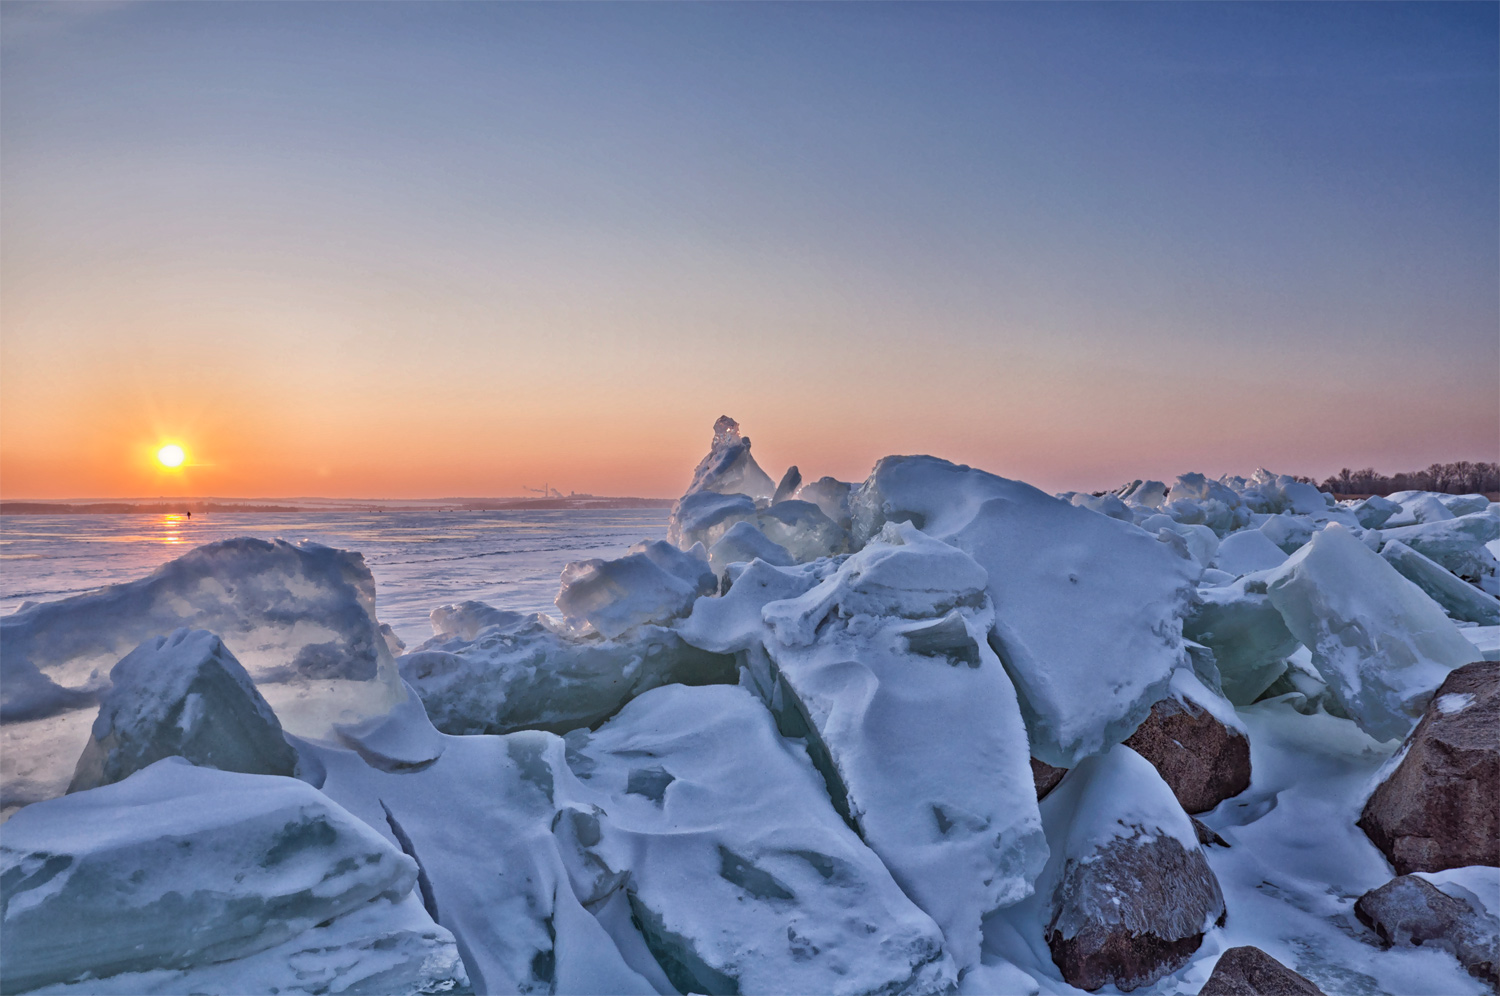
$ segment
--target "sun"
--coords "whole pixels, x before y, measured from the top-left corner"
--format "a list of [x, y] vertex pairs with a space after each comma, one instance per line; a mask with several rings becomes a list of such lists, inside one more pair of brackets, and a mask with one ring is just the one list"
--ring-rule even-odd
[[169, 444], [160, 448], [156, 455], [159, 462], [165, 467], [174, 468], [181, 466], [185, 459], [185, 452], [181, 446], [174, 444]]

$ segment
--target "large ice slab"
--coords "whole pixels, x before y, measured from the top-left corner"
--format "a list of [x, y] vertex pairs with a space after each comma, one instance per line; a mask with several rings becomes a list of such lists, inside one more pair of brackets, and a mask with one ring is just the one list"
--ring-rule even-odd
[[1184, 635], [1212, 651], [1223, 694], [1234, 704], [1247, 705], [1254, 702], [1286, 669], [1285, 659], [1299, 647], [1298, 641], [1266, 594], [1263, 582], [1251, 584], [1251, 579], [1243, 579], [1233, 584], [1199, 591], [1199, 603], [1184, 622]]
[[1018, 692], [1036, 757], [1065, 768], [1127, 736], [1165, 693], [1171, 670], [1188, 662], [1180, 629], [1200, 567], [1142, 529], [1057, 500], [1028, 485], [930, 457], [888, 457], [881, 461], [853, 501], [856, 539], [872, 538], [886, 521], [905, 521], [968, 552], [985, 570], [996, 616], [991, 639]]
[[1500, 538], [1500, 516], [1489, 510], [1417, 525], [1381, 530], [1385, 542], [1398, 541], [1403, 543], [1461, 577], [1475, 581], [1496, 575], [1500, 563], [1485, 545]]
[[1264, 576], [1270, 601], [1282, 615], [1289, 630], [1312, 651], [1312, 662], [1343, 709], [1369, 734], [1384, 741], [1405, 736], [1416, 723], [1431, 696], [1448, 672], [1472, 659], [1473, 650], [1439, 605], [1341, 526], [1334, 524], [1323, 530], [1279, 568]]
[[17, 992], [82, 976], [183, 968], [250, 955], [288, 941], [309, 928], [364, 907], [372, 898], [402, 899], [416, 883], [417, 865], [367, 826], [308, 785], [296, 779], [218, 771], [168, 757], [115, 784], [35, 804], [16, 814], [6, 825], [0, 855], [6, 889], [3, 919], [6, 992]]
[[[162, 566], [143, 579], [28, 608], [0, 620], [0, 716], [7, 720], [30, 718], [75, 705], [79, 690], [101, 690], [107, 669], [142, 642], [187, 626], [217, 633], [256, 682], [288, 731], [303, 736], [326, 736], [336, 723], [356, 721], [384, 711], [403, 697], [392, 656], [375, 614], [375, 585], [361, 555], [313, 544], [238, 538], [200, 547]], [[33, 669], [75, 697], [46, 702], [39, 695]], [[21, 674], [16, 696], [12, 698], [12, 674]]]
[[770, 629], [764, 638], [772, 668], [769, 701], [784, 735], [807, 738], [809, 753], [822, 772], [835, 805], [885, 863], [905, 891], [937, 921], [960, 968], [977, 962], [980, 918], [989, 911], [1025, 897], [1045, 858], [1026, 736], [1014, 688], [986, 639], [994, 617], [984, 592], [985, 572], [967, 555], [903, 522], [893, 522], [819, 585], [794, 598], [767, 604], [762, 613]]
[[1500, 600], [1458, 577], [1439, 564], [1397, 540], [1389, 540], [1381, 548], [1380, 555], [1442, 607], [1451, 618], [1487, 626], [1500, 625]]
[[735, 681], [734, 659], [686, 644], [673, 630], [654, 624], [637, 625], [618, 639], [560, 631], [547, 617], [502, 613], [476, 602], [434, 611], [434, 629], [453, 625], [398, 661], [401, 676], [418, 692], [436, 728], [450, 734], [497, 734], [530, 728], [561, 732], [603, 721], [636, 694], [665, 683], [703, 684]]
[[186, 968], [119, 973], [102, 980], [92, 978], [33, 989], [34, 996], [95, 996], [103, 991], [113, 996], [177, 996], [187, 993], [216, 996], [270, 993], [304, 996], [462, 996], [473, 992], [451, 933], [431, 920], [415, 890], [400, 900], [376, 899], [347, 914], [303, 932], [275, 947], [244, 957]]
[[642, 695], [596, 732], [577, 731], [567, 737], [569, 766], [578, 778], [583, 804], [561, 811], [557, 834], [573, 846], [570, 863], [576, 894], [592, 906], [623, 889], [647, 943], [674, 986], [684, 993], [938, 993], [952, 988], [956, 971], [936, 924], [908, 899], [879, 860], [840, 819], [825, 794], [824, 783], [800, 747], [781, 738], [762, 704], [741, 688], [668, 686]]
[[180, 756], [197, 765], [244, 773], [291, 776], [296, 769], [297, 755], [283, 735], [279, 721], [245, 671], [216, 635], [205, 631], [180, 629], [167, 636], [147, 640], [115, 665], [88, 742], [79, 760], [69, 791], [73, 792], [117, 781], [165, 757]]

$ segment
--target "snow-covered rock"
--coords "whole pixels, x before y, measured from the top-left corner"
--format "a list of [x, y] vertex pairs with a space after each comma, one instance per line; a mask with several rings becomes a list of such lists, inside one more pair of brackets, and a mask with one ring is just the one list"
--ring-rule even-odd
[[1227, 949], [1217, 959], [1212, 974], [1197, 996], [1325, 996], [1324, 992], [1303, 976], [1287, 967], [1259, 948], [1252, 946], [1244, 945]]
[[937, 993], [952, 987], [956, 971], [936, 924], [907, 898], [880, 861], [841, 820], [827, 798], [825, 786], [800, 746], [782, 739], [762, 704], [741, 688], [669, 686], [644, 694], [593, 734], [581, 729], [567, 736], [567, 760], [581, 787], [583, 803], [561, 810], [556, 833], [565, 844], [575, 891], [592, 909], [621, 891], [650, 948], [673, 985], [682, 992]]
[[872, 539], [886, 522], [910, 521], [924, 532], [968, 552], [986, 572], [996, 619], [990, 638], [1018, 692], [1035, 757], [1065, 768], [1127, 736], [1165, 693], [1171, 670], [1188, 663], [1180, 629], [1201, 567], [1174, 554], [1171, 547], [1137, 527], [1063, 503], [1030, 486], [930, 457], [889, 457], [882, 460], [853, 500], [856, 539]]
[[7, 992], [74, 980], [88, 972], [98, 979], [120, 973], [182, 969], [249, 956], [289, 941], [316, 925], [361, 910], [373, 899], [399, 900], [410, 892], [418, 877], [415, 863], [360, 821], [301, 780], [196, 767], [168, 757], [114, 784], [31, 805], [6, 823], [0, 856], [6, 888], [3, 922]]
[[1086, 758], [1041, 805], [1051, 856], [1038, 885], [1038, 899], [1045, 897], [1045, 940], [1066, 982], [1091, 991], [1109, 983], [1125, 990], [1148, 984], [1183, 965], [1199, 946], [1205, 933], [1225, 919], [1225, 904], [1219, 884], [1202, 853], [1193, 824], [1153, 766], [1129, 748], [1119, 744], [1103, 755]]
[[[733, 658], [701, 650], [684, 642], [672, 629], [650, 624], [636, 626], [617, 639], [559, 631], [546, 616], [478, 611], [489, 607], [468, 602], [463, 618], [475, 621], [458, 632], [445, 630], [398, 661], [401, 675], [419, 694], [436, 728], [450, 734], [505, 733], [522, 729], [543, 729], [558, 733], [603, 721], [638, 693], [669, 682], [700, 684], [734, 681], [736, 672]], [[450, 624], [451, 615], [434, 609], [434, 629]]]
[[1500, 625], [1500, 600], [1458, 577], [1440, 565], [1398, 540], [1390, 540], [1381, 548], [1380, 555], [1405, 577], [1420, 588], [1444, 609], [1451, 618], [1489, 626]]
[[1214, 695], [1188, 670], [1175, 671], [1171, 695], [1155, 704], [1145, 722], [1123, 742], [1155, 767], [1187, 813], [1203, 813], [1245, 790], [1251, 782], [1251, 760], [1249, 740], [1230, 703]]
[[1265, 575], [1267, 594], [1296, 638], [1312, 651], [1312, 662], [1347, 714], [1372, 736], [1385, 740], [1403, 737], [1411, 730], [1435, 690], [1451, 670], [1471, 660], [1472, 648], [1436, 603], [1342, 527], [1332, 523], [1279, 568]]
[[1500, 815], [1495, 804], [1495, 786], [1500, 783], [1500, 662], [1483, 661], [1467, 664], [1448, 675], [1404, 746], [1399, 763], [1367, 799], [1358, 823], [1400, 874], [1437, 871], [1473, 865], [1500, 865]]
[[[41, 603], [0, 619], [0, 703], [0, 719], [22, 719], [77, 705], [76, 694], [47, 701], [39, 695], [33, 668], [62, 691], [101, 690], [107, 669], [141, 643], [185, 627], [215, 632], [256, 682], [288, 731], [302, 736], [326, 736], [336, 723], [356, 721], [383, 712], [403, 697], [392, 655], [375, 613], [375, 585], [361, 555], [314, 544], [239, 538], [202, 546], [162, 566], [143, 579], [52, 602]], [[12, 674], [20, 676], [13, 696]]]
[[1385, 946], [1420, 946], [1448, 951], [1471, 973], [1495, 985], [1500, 984], [1500, 920], [1464, 898], [1448, 894], [1417, 875], [1403, 875], [1359, 897], [1354, 908], [1357, 918], [1377, 933]]
[[68, 791], [74, 792], [118, 781], [168, 756], [179, 756], [196, 765], [243, 773], [291, 776], [296, 770], [297, 754], [284, 737], [280, 723], [243, 668], [218, 637], [206, 631], [183, 629], [146, 641], [117, 663], [110, 673], [111, 685], [101, 698], [101, 706]]

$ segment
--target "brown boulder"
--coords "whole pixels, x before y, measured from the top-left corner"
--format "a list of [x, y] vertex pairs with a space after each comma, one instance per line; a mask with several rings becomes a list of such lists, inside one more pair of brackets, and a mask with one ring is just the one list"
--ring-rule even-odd
[[1190, 821], [1165, 783], [1147, 761], [1122, 744], [1105, 754], [1084, 758], [1043, 807], [1044, 822], [1068, 813], [1066, 830], [1050, 824], [1047, 836], [1065, 840], [1067, 846], [1054, 850], [1037, 888], [1051, 895], [1051, 912], [1044, 933], [1052, 958], [1069, 984], [1089, 991], [1111, 984], [1124, 991], [1150, 984], [1181, 967], [1201, 945], [1207, 925], [1224, 923], [1225, 906], [1220, 886], [1195, 837]]
[[1449, 674], [1403, 746], [1404, 758], [1367, 801], [1358, 824], [1402, 876], [1415, 871], [1435, 871], [1472, 865], [1500, 866], [1500, 810], [1495, 801], [1496, 786], [1500, 784], [1500, 662], [1482, 661], [1462, 666]]
[[1243, 734], [1226, 726], [1199, 705], [1169, 697], [1154, 704], [1149, 716], [1124, 743], [1149, 761], [1171, 788], [1184, 809], [1191, 814], [1209, 811], [1224, 800], [1240, 793], [1249, 786], [1251, 773], [1249, 742]]
[[1465, 899], [1442, 891], [1424, 879], [1414, 875], [1403, 875], [1363, 895], [1354, 905], [1357, 918], [1377, 933], [1386, 946], [1430, 946], [1451, 952], [1471, 974], [1487, 980], [1494, 986], [1500, 982], [1500, 922]]
[[1228, 949], [1220, 957], [1209, 979], [1199, 992], [1199, 996], [1325, 996], [1320, 989], [1300, 974], [1288, 968], [1259, 948], [1252, 946], [1241, 946]]
[[1032, 757], [1030, 761], [1038, 802], [1042, 799], [1056, 787], [1068, 770], [1065, 768], [1055, 767]]

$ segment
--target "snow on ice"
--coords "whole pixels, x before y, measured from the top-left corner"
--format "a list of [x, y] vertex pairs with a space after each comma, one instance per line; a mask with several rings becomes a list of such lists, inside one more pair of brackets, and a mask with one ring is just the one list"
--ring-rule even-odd
[[[1355, 901], [1394, 880], [1392, 867], [1355, 823], [1422, 711], [1460, 720], [1477, 708], [1462, 694], [1432, 695], [1455, 667], [1500, 654], [1499, 514], [1483, 496], [1409, 493], [1345, 503], [1281, 474], [1132, 482], [1112, 492], [1050, 496], [1026, 484], [928, 456], [886, 457], [860, 485], [788, 469], [776, 483], [726, 416], [671, 515], [668, 539], [563, 568], [554, 614], [525, 614], [471, 600], [432, 608], [432, 638], [407, 654], [376, 615], [373, 580], [359, 553], [242, 538], [199, 548], [141, 579], [0, 618], [4, 796], [2, 992], [147, 993], [1071, 993], [1103, 986], [1161, 994], [1196, 994], [1224, 951], [1253, 945], [1330, 993], [1480, 993], [1484, 987], [1443, 944], [1389, 948], [1355, 916]], [[1250, 742], [1250, 786], [1191, 820], [1135, 731], [1156, 704], [1175, 696]], [[1493, 867], [1423, 873], [1443, 894], [1495, 909]], [[1032, 760], [1067, 772], [1039, 806]]]

